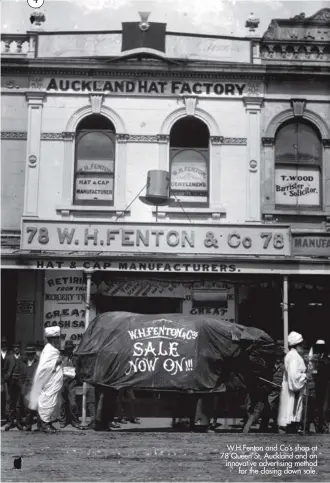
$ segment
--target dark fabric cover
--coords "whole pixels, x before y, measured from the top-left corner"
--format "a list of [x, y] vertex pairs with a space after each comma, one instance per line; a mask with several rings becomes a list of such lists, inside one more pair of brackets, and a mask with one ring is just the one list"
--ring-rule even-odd
[[270, 378], [275, 346], [273, 340], [262, 330], [222, 321], [210, 317], [174, 314], [141, 315], [124, 312], [114, 312], [100, 314], [90, 324], [83, 336], [76, 352], [78, 377], [83, 381], [96, 385], [102, 385], [116, 389], [130, 386], [135, 388], [164, 390], [217, 391], [233, 372], [244, 378], [246, 387], [255, 385], [259, 381], [258, 376]]

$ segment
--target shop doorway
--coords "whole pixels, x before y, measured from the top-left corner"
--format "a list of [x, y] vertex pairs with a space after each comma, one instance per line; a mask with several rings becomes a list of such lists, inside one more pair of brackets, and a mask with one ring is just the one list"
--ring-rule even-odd
[[179, 313], [182, 313], [181, 300], [177, 298], [155, 297], [112, 297], [100, 295], [95, 299], [97, 313], [121, 311], [143, 314]]

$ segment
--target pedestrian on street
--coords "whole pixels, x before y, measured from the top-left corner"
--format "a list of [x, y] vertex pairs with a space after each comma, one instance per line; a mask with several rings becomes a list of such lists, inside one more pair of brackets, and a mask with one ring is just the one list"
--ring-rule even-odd
[[317, 370], [314, 376], [315, 378], [315, 410], [316, 414], [315, 423], [315, 428], [318, 433], [329, 434], [330, 427], [329, 426], [330, 393], [330, 359], [328, 345], [322, 340], [316, 342], [316, 353], [318, 356]]
[[64, 376], [61, 397], [62, 397], [61, 408], [60, 427], [63, 428], [70, 424], [74, 427], [80, 429], [80, 424], [78, 407], [76, 401], [76, 389], [78, 384], [76, 374], [76, 363], [74, 353], [75, 344], [70, 340], [64, 342], [65, 344], [63, 354], [63, 372]]
[[62, 358], [60, 352], [60, 327], [55, 326], [44, 329], [47, 342], [41, 354], [37, 370], [33, 382], [30, 398], [29, 408], [32, 410], [37, 410], [41, 426], [41, 430], [47, 433], [52, 433], [57, 430], [51, 424], [59, 419], [60, 415], [61, 393], [63, 382], [63, 375]]
[[130, 387], [126, 388], [122, 388], [118, 393], [118, 407], [117, 412], [119, 415], [118, 419], [118, 423], [123, 424], [127, 424], [127, 420], [128, 421], [133, 424], [140, 424], [140, 419], [136, 417], [135, 410], [135, 405], [136, 397], [135, 399], [134, 389]]
[[25, 426], [24, 430], [31, 431], [34, 417], [37, 413], [29, 408], [29, 399], [34, 377], [38, 366], [38, 360], [36, 356], [36, 349], [34, 343], [29, 343], [25, 350], [25, 356], [22, 361], [20, 379], [21, 390], [22, 396], [23, 406], [25, 413]]
[[8, 386], [5, 380], [5, 364], [8, 357], [9, 355], [7, 338], [3, 337], [1, 339], [1, 416], [2, 422], [3, 420], [2, 426], [7, 423], [6, 409], [8, 393]]
[[276, 433], [280, 432], [277, 423], [277, 418], [279, 409], [280, 395], [280, 391], [283, 379], [284, 369], [284, 348], [282, 345], [283, 341], [278, 341], [276, 348], [275, 360], [273, 370], [271, 381], [274, 385], [270, 385], [270, 391], [268, 395], [268, 398], [262, 419], [260, 427], [260, 431], [268, 431], [269, 419], [272, 419], [272, 432]]
[[5, 431], [8, 431], [16, 426], [19, 430], [23, 429], [21, 422], [21, 412], [22, 404], [21, 393], [20, 378], [22, 361], [21, 352], [21, 344], [16, 342], [13, 346], [13, 354], [9, 355], [5, 360], [4, 375], [8, 390], [7, 394], [6, 407], [7, 422], [5, 426]]
[[36, 349], [36, 357], [38, 361], [39, 361], [41, 353], [44, 347], [44, 343], [41, 341], [37, 341], [35, 345]]
[[293, 330], [288, 337], [289, 351], [286, 355], [284, 361], [284, 372], [280, 397], [280, 401], [278, 419], [278, 426], [285, 429], [287, 433], [297, 433], [302, 419], [303, 404], [304, 390], [307, 378], [306, 371], [306, 366], [302, 357], [303, 351], [303, 336]]

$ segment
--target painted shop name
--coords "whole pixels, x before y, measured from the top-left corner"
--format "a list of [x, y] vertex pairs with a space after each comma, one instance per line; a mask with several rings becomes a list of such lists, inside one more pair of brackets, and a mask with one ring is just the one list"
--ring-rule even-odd
[[164, 81], [142, 80], [137, 81], [119, 80], [87, 80], [77, 79], [73, 80], [67, 79], [58, 79], [52, 78], [46, 87], [46, 91], [65, 92], [98, 92], [114, 94], [146, 94], [185, 95], [189, 94], [202, 95], [216, 95], [220, 96], [224, 95], [235, 96], [237, 95], [242, 96], [245, 90], [246, 84], [210, 82], [194, 82], [172, 81]]

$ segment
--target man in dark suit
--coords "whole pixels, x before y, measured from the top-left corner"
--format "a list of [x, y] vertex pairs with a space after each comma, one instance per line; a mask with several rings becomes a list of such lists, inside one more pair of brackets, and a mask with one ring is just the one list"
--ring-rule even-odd
[[6, 382], [5, 381], [5, 362], [9, 355], [7, 338], [3, 337], [2, 336], [1, 343], [1, 417], [4, 422], [2, 425], [6, 424], [6, 404], [8, 392], [8, 387]]
[[36, 348], [34, 344], [31, 343], [26, 346], [24, 357], [22, 361], [21, 367], [20, 382], [22, 398], [24, 408], [25, 416], [25, 431], [31, 431], [33, 420], [34, 412], [37, 418], [37, 413], [29, 408], [29, 396], [32, 386], [33, 380], [36, 370], [38, 366], [38, 360], [36, 354]]
[[64, 378], [62, 392], [62, 401], [61, 410], [60, 427], [63, 428], [68, 424], [70, 424], [74, 427], [80, 429], [80, 425], [79, 414], [76, 399], [77, 378], [76, 375], [76, 358], [73, 353], [75, 346], [71, 340], [65, 342], [63, 354], [63, 368]]
[[20, 343], [16, 343], [12, 345], [14, 353], [7, 358], [5, 362], [4, 371], [5, 383], [7, 383], [8, 390], [7, 401], [7, 422], [5, 426], [5, 432], [15, 427], [15, 419], [17, 428], [21, 430], [23, 429], [21, 422], [21, 394], [20, 379], [22, 360]]

